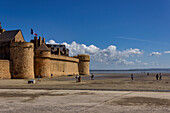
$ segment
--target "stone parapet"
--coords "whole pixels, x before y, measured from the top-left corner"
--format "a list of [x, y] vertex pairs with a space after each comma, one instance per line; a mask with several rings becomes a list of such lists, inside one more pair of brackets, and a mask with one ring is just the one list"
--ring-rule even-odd
[[90, 59], [90, 56], [86, 54], [80, 54], [76, 57], [80, 59], [78, 60], [84, 61], [88, 61], [89, 63]]
[[12, 42], [10, 45], [10, 47], [17, 47], [30, 48], [34, 48], [34, 44], [29, 42]]
[[66, 56], [56, 55], [51, 55], [51, 59], [54, 60], [58, 60], [72, 62], [77, 62], [78, 64], [79, 60], [80, 59], [71, 57]]

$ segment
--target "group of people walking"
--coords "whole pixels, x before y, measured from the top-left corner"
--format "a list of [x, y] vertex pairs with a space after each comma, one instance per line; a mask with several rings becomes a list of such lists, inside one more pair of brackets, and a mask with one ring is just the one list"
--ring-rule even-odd
[[156, 74], [156, 80], [162, 80], [162, 74], [160, 73], [158, 74]]
[[[76, 77], [76, 82], [81, 82], [81, 76], [80, 75], [76, 75], [75, 79]], [[91, 80], [94, 80], [94, 74], [91, 75]]]
[[80, 75], [76, 75], [75, 79], [76, 77], [76, 82], [81, 82], [81, 76]]
[[[156, 80], [162, 80], [162, 73], [158, 73], [160, 74], [156, 74]], [[134, 78], [134, 75], [132, 73], [131, 75], [131, 80], [135, 79]], [[147, 75], [149, 76], [148, 72]]]

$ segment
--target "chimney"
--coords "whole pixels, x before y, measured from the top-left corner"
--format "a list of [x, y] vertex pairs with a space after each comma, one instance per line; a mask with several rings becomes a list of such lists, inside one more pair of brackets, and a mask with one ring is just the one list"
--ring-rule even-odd
[[6, 29], [2, 29], [1, 22], [0, 23], [0, 34], [6, 31], [4, 30]]
[[60, 53], [60, 48], [57, 48], [58, 55], [62, 55]]
[[37, 50], [38, 47], [38, 40], [36, 36], [34, 38], [34, 45]]
[[45, 43], [45, 38], [43, 38], [42, 43], [46, 44]]
[[38, 47], [42, 44], [42, 40], [40, 36], [38, 42]]

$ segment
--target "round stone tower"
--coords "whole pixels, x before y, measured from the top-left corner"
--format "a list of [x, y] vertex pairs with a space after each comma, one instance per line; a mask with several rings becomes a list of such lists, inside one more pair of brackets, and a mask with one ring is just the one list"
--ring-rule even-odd
[[37, 50], [36, 49], [35, 58], [35, 74], [36, 76], [40, 75], [42, 77], [40, 78], [47, 77], [47, 78], [51, 77], [50, 64], [51, 51], [49, 50], [47, 46], [46, 46], [43, 42]]
[[34, 77], [34, 47], [33, 43], [23, 42], [14, 42], [10, 44], [10, 56], [11, 70], [11, 74], [12, 78], [29, 79], [33, 79]]
[[89, 75], [90, 73], [89, 72], [89, 68], [90, 56], [85, 54], [79, 54], [77, 57], [79, 58], [79, 62], [78, 67], [79, 65], [78, 69], [79, 67], [79, 74], [82, 75]]

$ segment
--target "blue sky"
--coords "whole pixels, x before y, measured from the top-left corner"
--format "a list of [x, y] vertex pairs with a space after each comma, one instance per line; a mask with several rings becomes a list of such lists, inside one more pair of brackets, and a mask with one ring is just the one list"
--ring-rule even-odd
[[170, 68], [170, 51], [170, 30], [170, 0], [49, 0], [51, 1], [43, 0], [0, 0], [0, 19], [3, 28], [7, 30], [16, 29], [21, 29], [23, 33], [25, 40], [28, 41], [30, 40], [30, 29], [33, 28], [36, 33], [41, 36], [43, 35], [46, 39], [46, 41], [53, 40], [57, 43], [65, 43], [70, 50], [70, 54], [74, 55], [82, 53], [90, 54], [92, 59], [90, 65], [91, 69], [118, 69], [141, 68]]

